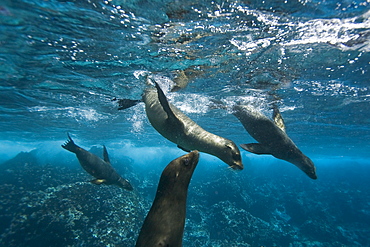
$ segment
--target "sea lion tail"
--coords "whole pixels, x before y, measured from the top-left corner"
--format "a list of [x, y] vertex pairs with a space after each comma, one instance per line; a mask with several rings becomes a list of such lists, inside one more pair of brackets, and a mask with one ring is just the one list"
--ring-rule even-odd
[[76, 153], [77, 149], [79, 148], [74, 142], [70, 136], [69, 133], [67, 133], [68, 137], [68, 139], [65, 144], [61, 145], [63, 148], [71, 152]]

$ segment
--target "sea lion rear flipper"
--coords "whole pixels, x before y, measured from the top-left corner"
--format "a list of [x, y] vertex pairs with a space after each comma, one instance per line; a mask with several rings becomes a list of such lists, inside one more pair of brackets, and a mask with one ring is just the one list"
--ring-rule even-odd
[[142, 100], [138, 100], [124, 99], [114, 99], [111, 101], [118, 101], [119, 108], [117, 109], [119, 110], [123, 110], [131, 107], [134, 106], [139, 103], [143, 101]]
[[158, 94], [158, 98], [160, 102], [161, 105], [166, 113], [168, 117], [167, 120], [170, 121], [170, 126], [176, 126], [176, 128], [180, 128], [184, 129], [183, 123], [179, 120], [170, 107], [169, 103], [164, 93], [160, 87], [157, 82], [154, 81]]
[[71, 152], [76, 153], [77, 149], [79, 148], [74, 142], [70, 136], [69, 133], [67, 133], [68, 139], [65, 144], [61, 145], [63, 148]]
[[191, 152], [191, 150], [181, 147], [182, 146], [177, 145], [177, 147], [186, 152]]
[[287, 131], [285, 130], [285, 126], [284, 119], [282, 117], [282, 116], [277, 106], [275, 104], [273, 107], [273, 119], [276, 126], [279, 127], [283, 132]]
[[247, 144], [242, 144], [240, 145], [243, 149], [252, 153], [259, 154], [271, 154], [266, 146], [263, 145], [259, 143], [251, 143]]
[[110, 163], [110, 161], [107, 150], [104, 144], [103, 146], [103, 157], [105, 162]]
[[107, 180], [103, 179], [96, 179], [89, 181], [94, 184], [99, 185], [105, 182]]

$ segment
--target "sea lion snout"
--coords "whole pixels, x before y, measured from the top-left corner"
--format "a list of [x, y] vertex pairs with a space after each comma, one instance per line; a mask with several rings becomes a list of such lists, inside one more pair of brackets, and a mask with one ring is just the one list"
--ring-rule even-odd
[[223, 153], [220, 154], [220, 158], [232, 168], [232, 169], [237, 170], [243, 170], [244, 168], [241, 157], [240, 152], [238, 148], [233, 142], [229, 141], [229, 143], [225, 144], [225, 148]]
[[233, 163], [230, 167], [234, 170], [243, 170], [244, 168], [243, 164], [242, 164], [241, 160], [239, 161], [235, 161], [234, 164]]
[[317, 179], [316, 168], [312, 160], [308, 157], [302, 154], [302, 159], [297, 162], [291, 162], [294, 164], [298, 167], [308, 176], [312, 179]]
[[314, 166], [313, 169], [306, 170], [300, 169], [304, 171], [306, 175], [310, 177], [312, 179], [316, 180], [317, 178], [316, 170]]
[[317, 179], [317, 175], [315, 173], [313, 174], [307, 174], [310, 178], [315, 179]]
[[311, 179], [317, 179], [316, 168], [314, 165], [312, 168], [311, 166], [311, 169], [304, 171]]
[[132, 191], [133, 189], [132, 185], [131, 185], [127, 179], [120, 178], [118, 181], [118, 186], [127, 190]]

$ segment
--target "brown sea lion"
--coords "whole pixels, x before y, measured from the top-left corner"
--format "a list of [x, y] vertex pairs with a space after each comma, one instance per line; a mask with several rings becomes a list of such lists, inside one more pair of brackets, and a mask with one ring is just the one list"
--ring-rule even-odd
[[[216, 156], [230, 166], [231, 168], [241, 170], [244, 168], [241, 160], [240, 150], [233, 141], [227, 139], [209, 132], [205, 130], [201, 127], [168, 101], [158, 83], [154, 82], [156, 88], [148, 87], [143, 94], [142, 100], [145, 104], [145, 108], [147, 116], [152, 126], [163, 136], [175, 144], [180, 148], [188, 152], [192, 150], [196, 150]], [[123, 109], [128, 108], [125, 104], [127, 100], [119, 101], [120, 106], [119, 109]]]
[[275, 107], [273, 116], [274, 122], [253, 107], [248, 105], [237, 105], [232, 109], [234, 110], [233, 114], [238, 118], [248, 132], [258, 143], [241, 144], [240, 146], [247, 151], [257, 154], [270, 154], [279, 159], [287, 161], [295, 165], [313, 179], [317, 179], [316, 170], [314, 164], [310, 158], [303, 154], [300, 150], [288, 136], [285, 131], [285, 125], [282, 117], [277, 107]]
[[91, 183], [98, 184], [116, 185], [127, 190], [133, 190], [133, 188], [129, 182], [129, 181], [121, 177], [112, 166], [110, 162], [108, 154], [105, 146], [103, 146], [103, 154], [104, 160], [80, 147], [75, 144], [68, 133], [68, 139], [69, 139], [66, 143], [62, 145], [63, 148], [71, 152], [75, 153], [83, 169], [96, 178], [96, 179], [92, 180]]
[[163, 171], [159, 182], [155, 198], [151, 207], [144, 221], [136, 243], [136, 247], [155, 247], [160, 246], [164, 247], [168, 246], [173, 247], [181, 247], [184, 229], [186, 213], [186, 203], [189, 184], [199, 159], [199, 155], [198, 151], [193, 151], [170, 162]]

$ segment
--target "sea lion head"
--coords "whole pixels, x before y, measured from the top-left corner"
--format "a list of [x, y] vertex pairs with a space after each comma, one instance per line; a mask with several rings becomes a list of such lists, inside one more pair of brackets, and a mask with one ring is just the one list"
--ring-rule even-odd
[[[170, 162], [167, 166], [163, 171], [158, 185], [162, 187], [161, 190], [158, 186], [158, 191], [164, 192], [169, 191], [173, 191], [170, 193], [176, 194], [176, 190], [183, 191], [187, 191], [187, 189], [194, 171], [198, 163], [199, 157], [199, 152], [195, 150], [178, 158]], [[181, 194], [179, 191], [179, 195]]]
[[244, 167], [242, 163], [240, 151], [239, 149], [234, 142], [230, 141], [226, 143], [223, 149], [223, 152], [221, 153], [219, 158], [229, 165], [232, 169], [236, 170], [240, 170], [244, 169]]
[[117, 185], [122, 188], [127, 190], [132, 191], [133, 189], [132, 185], [130, 184], [128, 180], [121, 178], [119, 178], [118, 182], [117, 180]]
[[312, 179], [317, 179], [316, 168], [314, 164], [310, 158], [302, 154], [302, 157], [297, 161], [293, 161], [292, 163], [294, 164], [304, 172]]

